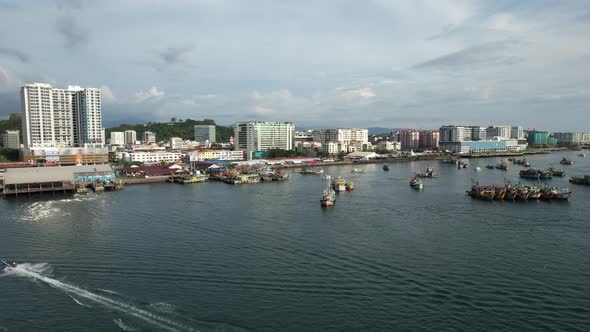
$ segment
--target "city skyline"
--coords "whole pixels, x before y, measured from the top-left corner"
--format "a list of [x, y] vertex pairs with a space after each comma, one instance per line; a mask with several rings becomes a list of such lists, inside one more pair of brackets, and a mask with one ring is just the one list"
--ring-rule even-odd
[[55, 86], [81, 85], [102, 88], [104, 127], [126, 122], [165, 121], [171, 118], [211, 118], [224, 125], [250, 120], [291, 121], [302, 127], [359, 127], [436, 128], [444, 124], [507, 124], [552, 131], [587, 131], [588, 79], [586, 73], [590, 68], [590, 51], [584, 44], [590, 28], [590, 14], [587, 2], [528, 1], [522, 2], [445, 1], [408, 3], [378, 1], [343, 4], [314, 4], [302, 2], [286, 4], [261, 2], [256, 6], [242, 3], [142, 2], [140, 7], [133, 3], [59, 1], [43, 3], [0, 1], [0, 27], [4, 31], [22, 31], [18, 34], [0, 33], [0, 119], [20, 111], [19, 90], [22, 85], [35, 82], [48, 82]]

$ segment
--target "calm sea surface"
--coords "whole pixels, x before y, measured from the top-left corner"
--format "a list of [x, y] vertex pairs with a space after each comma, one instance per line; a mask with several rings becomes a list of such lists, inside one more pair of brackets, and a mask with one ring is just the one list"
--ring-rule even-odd
[[[501, 330], [521, 331], [558, 330], [590, 331], [590, 187], [568, 185], [569, 175], [590, 174], [590, 157], [580, 159], [575, 152], [527, 157], [534, 167], [557, 166], [563, 154], [577, 162], [572, 166], [563, 166], [567, 176], [549, 182], [576, 191], [570, 202], [482, 202], [464, 196], [472, 181], [486, 183], [519, 182], [517, 165], [506, 171], [485, 169], [485, 165], [499, 162], [499, 158], [472, 160], [468, 170], [433, 161], [391, 164], [391, 171], [384, 172], [381, 165], [362, 165], [367, 174], [350, 174], [352, 167], [327, 167], [328, 174], [345, 176], [356, 183], [355, 191], [338, 194], [335, 208], [322, 209], [318, 201], [326, 184], [318, 177], [293, 174], [288, 182], [235, 186], [215, 182], [189, 185], [160, 184], [128, 186], [124, 191], [70, 196], [24, 198], [0, 200], [0, 255], [23, 263], [18, 269], [0, 274], [0, 331], [291, 331]], [[407, 186], [410, 174], [435, 166], [441, 177], [426, 180], [422, 193]], [[474, 172], [475, 166], [482, 166], [482, 172]]]

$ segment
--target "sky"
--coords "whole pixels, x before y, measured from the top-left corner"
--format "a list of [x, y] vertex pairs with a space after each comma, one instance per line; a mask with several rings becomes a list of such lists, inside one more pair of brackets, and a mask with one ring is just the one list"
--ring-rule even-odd
[[554, 131], [590, 131], [590, 1], [507, 0], [407, 0], [308, 1], [304, 0], [267, 1], [193, 0], [130, 0], [72, 1], [0, 0], [0, 119], [20, 110], [19, 87], [26, 83], [45, 82], [61, 88], [70, 85], [102, 88], [104, 126], [166, 120], [173, 118], [213, 119], [224, 125], [250, 120], [289, 121], [300, 127], [358, 127], [437, 128], [442, 124], [489, 125], [514, 125]]

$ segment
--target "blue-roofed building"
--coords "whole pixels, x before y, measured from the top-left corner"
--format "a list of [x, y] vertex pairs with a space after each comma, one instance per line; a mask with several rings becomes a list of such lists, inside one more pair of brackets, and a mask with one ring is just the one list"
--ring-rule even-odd
[[440, 142], [440, 149], [449, 151], [453, 153], [462, 154], [483, 154], [490, 153], [507, 152], [508, 148], [505, 141], [501, 140], [486, 140], [482, 141], [473, 141], [451, 142]]

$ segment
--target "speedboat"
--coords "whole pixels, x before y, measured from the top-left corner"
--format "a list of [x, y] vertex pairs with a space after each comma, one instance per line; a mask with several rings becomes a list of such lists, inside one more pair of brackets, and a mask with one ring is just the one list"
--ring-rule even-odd
[[13, 268], [17, 266], [16, 262], [8, 260], [0, 260], [3, 266], [2, 266], [3, 268], [8, 267], [9, 267]]

